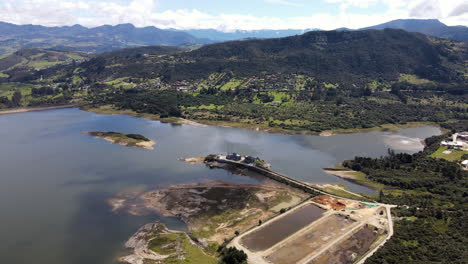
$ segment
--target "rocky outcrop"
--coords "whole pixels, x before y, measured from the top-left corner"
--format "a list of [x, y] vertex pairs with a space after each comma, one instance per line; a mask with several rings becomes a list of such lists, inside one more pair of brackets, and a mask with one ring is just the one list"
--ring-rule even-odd
[[165, 255], [161, 255], [156, 253], [148, 248], [149, 242], [152, 238], [159, 234], [164, 234], [172, 232], [164, 225], [158, 222], [146, 224], [142, 227], [125, 243], [125, 247], [129, 249], [133, 249], [133, 254], [120, 258], [119, 261], [130, 264], [143, 264], [147, 263], [146, 260], [151, 260], [158, 264], [159, 262], [170, 256]]

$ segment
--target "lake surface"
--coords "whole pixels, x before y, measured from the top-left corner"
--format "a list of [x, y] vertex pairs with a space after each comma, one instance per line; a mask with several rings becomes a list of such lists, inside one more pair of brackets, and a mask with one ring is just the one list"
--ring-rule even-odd
[[[339, 135], [329, 137], [271, 134], [241, 129], [206, 126], [174, 125], [126, 116], [107, 116], [84, 112], [77, 109], [62, 109], [47, 111], [0, 115], [0, 257], [3, 263], [73, 264], [94, 263], [115, 263], [115, 259], [122, 254], [124, 242], [143, 224], [159, 219], [173, 229], [185, 230], [185, 225], [176, 219], [161, 217], [157, 215], [140, 217], [112, 213], [106, 202], [115, 193], [132, 188], [162, 188], [172, 184], [201, 182], [215, 179], [251, 183], [258, 183], [256, 179], [235, 175], [220, 169], [211, 170], [203, 165], [192, 165], [177, 161], [177, 158], [203, 156], [212, 153], [237, 152], [261, 157], [273, 165], [273, 169], [297, 179], [315, 183], [345, 183], [352, 191], [369, 192], [366, 188], [347, 182], [323, 172], [321, 168], [334, 165], [342, 160], [352, 158], [357, 155], [377, 157], [386, 154], [388, 148], [413, 153], [423, 149], [421, 139], [441, 133], [437, 127], [423, 127], [404, 129], [397, 133], [375, 132]], [[85, 135], [80, 132], [94, 130], [141, 134], [158, 142], [153, 151], [124, 147]]]

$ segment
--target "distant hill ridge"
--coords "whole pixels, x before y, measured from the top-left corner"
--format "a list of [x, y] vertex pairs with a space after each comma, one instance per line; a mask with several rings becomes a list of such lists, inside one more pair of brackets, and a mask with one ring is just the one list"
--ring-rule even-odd
[[210, 39], [216, 41], [229, 41], [234, 40], [249, 39], [253, 38], [257, 39], [272, 38], [278, 38], [291, 36], [296, 35], [300, 35], [307, 32], [312, 31], [319, 31], [320, 29], [315, 28], [313, 29], [292, 29], [276, 30], [272, 29], [258, 30], [237, 30], [230, 32], [225, 32], [213, 29], [204, 29], [182, 30], [174, 30], [180, 32], [185, 32], [190, 34], [198, 38], [206, 39]]
[[436, 19], [398, 19], [385, 23], [373, 26], [359, 29], [361, 30], [372, 29], [384, 29], [388, 28], [397, 29], [402, 29], [411, 32], [417, 32], [436, 37], [453, 40], [462, 41], [468, 41], [468, 27], [464, 26], [448, 26]]
[[[185, 80], [199, 80], [208, 78], [213, 73], [224, 73], [242, 78], [248, 78], [261, 75], [265, 72], [278, 75], [299, 74], [316, 77], [328, 82], [353, 83], [367, 83], [373, 80], [383, 80], [396, 81], [402, 73], [440, 82], [466, 82], [463, 69], [464, 61], [468, 59], [468, 43], [433, 39], [419, 33], [412, 33], [402, 30], [387, 29], [381, 30], [347, 31], [313, 31], [301, 35], [282, 38], [234, 41], [212, 44], [190, 51], [164, 50], [142, 51], [128, 50], [122, 53], [112, 53], [98, 56], [80, 65], [84, 78], [96, 80], [114, 79], [123, 77], [160, 78], [167, 83]], [[172, 54], [165, 57], [138, 56], [138, 54]], [[108, 65], [120, 65], [113, 67]]]
[[[177, 30], [173, 29], [160, 29], [153, 26], [138, 28], [131, 24], [107, 25], [91, 28], [84, 27], [79, 25], [56, 27], [48, 27], [36, 25], [17, 25], [0, 21], [0, 54], [10, 54], [22, 48], [34, 48], [85, 51], [99, 53], [119, 49], [154, 45], [173, 46], [197, 46], [216, 42], [246, 39], [259, 39], [278, 38], [299, 35], [308, 32], [320, 30], [318, 29], [258, 30], [238, 30], [231, 32], [224, 32], [212, 29]], [[468, 41], [468, 26], [448, 26], [435, 19], [424, 20], [418, 19], [401, 19], [374, 26], [358, 29], [359, 30], [376, 29], [380, 30], [388, 28], [401, 29], [411, 32], [417, 32], [441, 38], [460, 41]], [[335, 31], [356, 31], [345, 27]]]
[[138, 28], [131, 24], [122, 24], [114, 26], [106, 25], [93, 28], [87, 28], [80, 25], [56, 27], [49, 27], [34, 25], [17, 25], [8, 23], [0, 22], [0, 54], [11, 53], [22, 48], [47, 48], [66, 49], [93, 52], [102, 52], [124, 48], [154, 45], [178, 46], [190, 44], [205, 44], [212, 41], [197, 38], [185, 32], [177, 32], [150, 27]]

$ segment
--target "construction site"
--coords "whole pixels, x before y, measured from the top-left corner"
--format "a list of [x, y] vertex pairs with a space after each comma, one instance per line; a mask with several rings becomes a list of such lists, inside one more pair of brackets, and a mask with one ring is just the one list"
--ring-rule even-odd
[[384, 243], [393, 233], [389, 206], [375, 203], [369, 203], [332, 197], [327, 195], [321, 195], [307, 201], [262, 225], [252, 229], [235, 238], [230, 244], [245, 251], [249, 257], [249, 263], [261, 263], [282, 264], [297, 263], [301, 264], [336, 263], [361, 263]]

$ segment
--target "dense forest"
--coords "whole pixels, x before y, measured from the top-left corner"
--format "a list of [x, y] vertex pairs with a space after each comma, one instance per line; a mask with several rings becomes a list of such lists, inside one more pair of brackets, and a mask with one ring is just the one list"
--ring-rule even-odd
[[[275, 105], [271, 103], [273, 96], [263, 93], [239, 91], [213, 92], [204, 89], [197, 95], [177, 91], [161, 90], [124, 89], [115, 91], [111, 94], [101, 94], [97, 93], [93, 96], [92, 105], [112, 105], [117, 109], [130, 109], [139, 113], [145, 113], [158, 114], [162, 117], [175, 116], [201, 121], [228, 122], [236, 122], [254, 127], [261, 126], [291, 130], [302, 130], [316, 132], [335, 129], [369, 128], [385, 124], [402, 124], [415, 121], [442, 122], [452, 119], [467, 119], [467, 109], [462, 105], [462, 101], [457, 105], [418, 104], [414, 98], [410, 97], [410, 102], [401, 102], [400, 96], [385, 93], [357, 98], [333, 96], [324, 100], [296, 97], [284, 100], [294, 101], [294, 103], [282, 105]], [[252, 100], [260, 101], [254, 104]]]
[[[424, 151], [411, 155], [410, 154], [396, 153], [390, 150], [387, 156], [375, 159], [371, 158], [357, 157], [353, 160], [344, 162], [344, 166], [366, 173], [368, 178], [374, 181], [384, 184], [388, 187], [379, 193], [379, 202], [400, 205], [393, 211], [396, 216], [395, 229], [395, 234], [385, 246], [373, 255], [366, 263], [466, 263], [468, 256], [468, 216], [467, 212], [468, 196], [468, 172], [461, 169], [459, 164], [441, 159], [435, 159], [428, 156], [438, 147], [441, 140], [448, 135], [426, 138], [427, 147]], [[455, 131], [460, 130], [468, 130], [468, 122], [457, 122], [445, 126]]]

